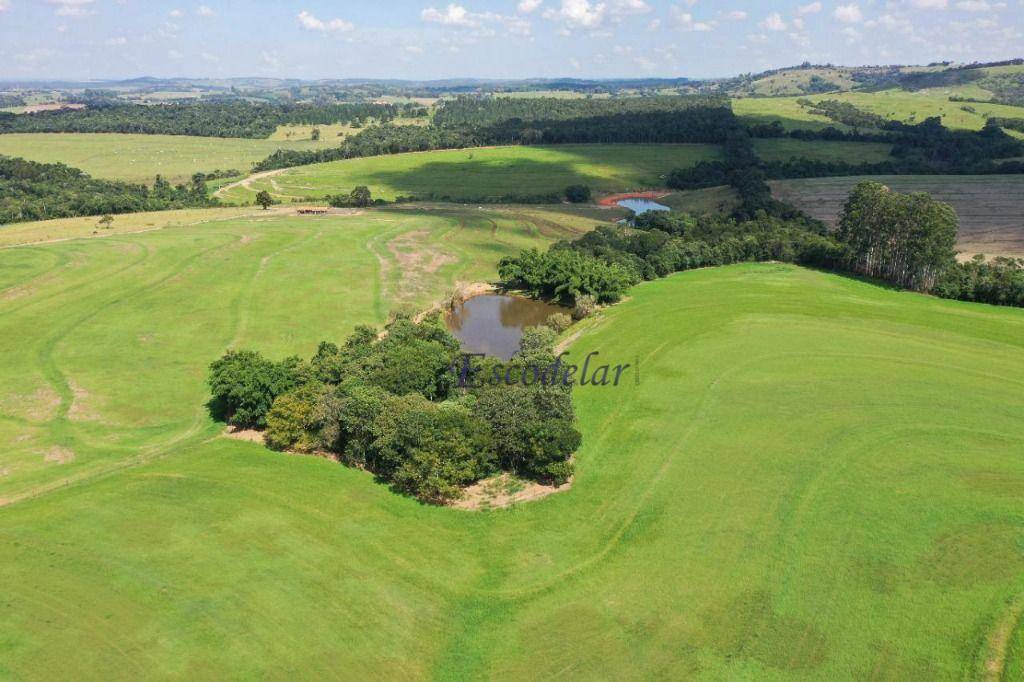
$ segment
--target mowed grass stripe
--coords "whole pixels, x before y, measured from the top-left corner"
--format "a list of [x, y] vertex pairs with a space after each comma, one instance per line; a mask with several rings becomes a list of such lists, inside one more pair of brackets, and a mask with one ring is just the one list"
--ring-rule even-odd
[[[1024, 314], [1017, 310], [942, 301], [791, 266], [767, 264], [692, 271], [635, 287], [628, 300], [587, 322], [569, 357], [598, 351], [603, 361], [640, 362], [643, 380], [613, 389], [581, 389], [575, 396], [585, 440], [572, 490], [508, 512], [481, 515], [428, 507], [394, 495], [366, 474], [322, 460], [271, 454], [252, 444], [216, 439], [108, 478], [5, 508], [0, 515], [0, 578], [10, 587], [0, 633], [5, 675], [35, 677], [102, 669], [106, 675], [218, 676], [233, 673], [318, 675], [344, 669], [362, 677], [544, 677], [863, 678], [884, 670], [901, 678], [958, 679], [979, 661], [1009, 598], [1024, 591], [1020, 496], [1024, 494], [1024, 401]], [[373, 304], [359, 300], [339, 313], [323, 310], [339, 293], [269, 297], [272, 283], [294, 282], [318, 259], [333, 260], [332, 225], [358, 245], [365, 237], [438, 227], [443, 241], [491, 234], [491, 224], [466, 211], [465, 222], [404, 210], [305, 222], [270, 218], [249, 230], [262, 250], [274, 254], [256, 281], [247, 342], [273, 355], [306, 354], [327, 326], [373, 321]], [[141, 407], [159, 413], [174, 381], [199, 394], [202, 382], [167, 356], [201, 368], [206, 350], [199, 345], [155, 352], [155, 399]], [[153, 291], [117, 333], [149, 328], [181, 294], [167, 289], [165, 299]], [[134, 368], [130, 352], [120, 364], [106, 359], [107, 379]], [[238, 271], [251, 273], [263, 256], [246, 252]], [[195, 238], [198, 228], [136, 236]], [[61, 365], [70, 375], [86, 370], [85, 357]], [[184, 280], [210, 286], [194, 267], [181, 272]], [[1006, 670], [1018, 670], [1017, 648], [1010, 647]], [[499, 232], [518, 222], [495, 218]], [[232, 278], [234, 251], [222, 268]]]

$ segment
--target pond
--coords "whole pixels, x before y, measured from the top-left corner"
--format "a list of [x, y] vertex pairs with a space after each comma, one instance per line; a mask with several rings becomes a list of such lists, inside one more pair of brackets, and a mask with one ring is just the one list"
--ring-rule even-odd
[[639, 215], [651, 211], [671, 211], [670, 207], [664, 205], [650, 199], [642, 198], [630, 198], [617, 201], [618, 206], [628, 209]]
[[518, 349], [523, 330], [529, 327], [540, 325], [555, 313], [568, 312], [565, 308], [526, 298], [506, 295], [482, 295], [470, 298], [457, 305], [446, 317], [447, 328], [461, 343], [463, 350], [468, 353], [482, 353], [505, 360], [509, 360]]

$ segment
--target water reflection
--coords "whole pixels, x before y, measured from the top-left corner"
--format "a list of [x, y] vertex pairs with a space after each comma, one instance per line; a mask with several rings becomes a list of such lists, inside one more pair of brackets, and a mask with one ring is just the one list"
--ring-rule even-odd
[[621, 207], [631, 210], [637, 215], [651, 211], [671, 211], [670, 207], [664, 205], [649, 199], [641, 198], [621, 199], [616, 203]]
[[566, 312], [563, 308], [527, 298], [502, 295], [483, 295], [471, 298], [458, 305], [446, 317], [448, 329], [461, 342], [464, 352], [481, 353], [508, 361], [517, 350], [524, 329], [542, 324], [552, 315], [559, 312]]

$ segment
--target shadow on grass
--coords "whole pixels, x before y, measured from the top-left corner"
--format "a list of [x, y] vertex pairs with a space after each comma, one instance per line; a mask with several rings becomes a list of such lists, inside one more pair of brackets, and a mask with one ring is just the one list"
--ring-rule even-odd
[[475, 160], [471, 150], [465, 150], [466, 159], [459, 161], [436, 161], [406, 170], [383, 170], [367, 174], [364, 181], [370, 185], [390, 187], [397, 195], [417, 198], [422, 200], [472, 202], [476, 201], [489, 203], [501, 200], [516, 201], [531, 199], [536, 203], [561, 199], [566, 186], [583, 183], [596, 191], [606, 191], [611, 187], [625, 191], [636, 188], [616, 185], [615, 179], [581, 172], [572, 162], [548, 162], [522, 158]]

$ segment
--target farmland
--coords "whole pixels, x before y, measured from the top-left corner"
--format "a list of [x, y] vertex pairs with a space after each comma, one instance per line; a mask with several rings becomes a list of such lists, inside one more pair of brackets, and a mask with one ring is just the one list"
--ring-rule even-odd
[[765, 161], [786, 161], [792, 158], [806, 159], [814, 161], [860, 163], [876, 163], [891, 160], [891, 145], [882, 143], [847, 142], [837, 141], [806, 141], [794, 139], [754, 139], [754, 147], [759, 157]]
[[899, 192], [929, 192], [938, 200], [950, 203], [958, 213], [960, 220], [958, 248], [968, 254], [1009, 255], [1024, 256], [1024, 175], [1001, 176], [877, 176], [822, 178], [774, 181], [769, 183], [776, 197], [794, 204], [812, 216], [834, 225], [851, 188], [859, 181], [868, 180], [880, 182]]
[[[1020, 522], [1024, 314], [1019, 311], [942, 301], [791, 266], [766, 264], [693, 271], [639, 286], [628, 301], [585, 323], [570, 352], [641, 362], [643, 381], [613, 390], [578, 390], [576, 405], [586, 436], [573, 489], [508, 513], [476, 514], [420, 505], [388, 491], [366, 474], [322, 459], [290, 457], [222, 437], [203, 409], [203, 366], [227, 345], [257, 347], [274, 357], [309, 352], [322, 337], [339, 338], [359, 322], [379, 322], [404, 288], [393, 247], [402, 234], [421, 244], [421, 264], [437, 263], [432, 248], [449, 255], [433, 272], [414, 268], [416, 304], [439, 296], [453, 279], [491, 275], [482, 258], [570, 234], [505, 211], [406, 210], [306, 219], [274, 215], [2, 250], [3, 411], [0, 495], [17, 500], [0, 514], [0, 574], [6, 587], [0, 672], [9, 677], [59, 677], [96, 669], [109, 676], [331, 675], [340, 670], [362, 677], [429, 677], [648, 676], [852, 678], [885, 669], [902, 678], [957, 679], [995, 657], [1013, 671], [1020, 648], [988, 646], [1024, 586]], [[62, 320], [42, 334], [31, 333], [45, 318]]]
[[61, 163], [81, 169], [97, 178], [150, 184], [158, 173], [175, 183], [187, 181], [194, 173], [233, 169], [247, 173], [253, 164], [279, 149], [313, 149], [338, 143], [324, 136], [318, 143], [307, 139], [273, 139], [265, 140], [156, 135], [65, 133], [0, 134], [0, 154], [45, 163]]
[[615, 192], [662, 186], [664, 174], [676, 167], [692, 165], [701, 160], [720, 158], [720, 149], [712, 145], [561, 145], [550, 147], [505, 147], [426, 152], [347, 160], [299, 167], [224, 190], [219, 195], [225, 201], [250, 204], [256, 192], [264, 189], [282, 200], [349, 192], [356, 185], [367, 185], [376, 198], [392, 200], [399, 196], [435, 197], [440, 196], [469, 200], [515, 194], [530, 196], [558, 194], [568, 185], [580, 183], [589, 185], [595, 192]]
[[741, 118], [756, 122], [780, 121], [787, 128], [819, 128], [831, 125], [843, 128], [826, 117], [811, 113], [797, 102], [802, 98], [814, 102], [831, 99], [849, 103], [861, 109], [888, 119], [912, 123], [918, 123], [929, 117], [939, 116], [945, 126], [955, 129], [979, 130], [984, 126], [987, 116], [1014, 118], [1024, 117], [1024, 108], [999, 104], [951, 102], [948, 97], [958, 93], [945, 89], [928, 89], [915, 92], [894, 89], [877, 92], [846, 92], [784, 97], [743, 98], [732, 100], [732, 109]]

